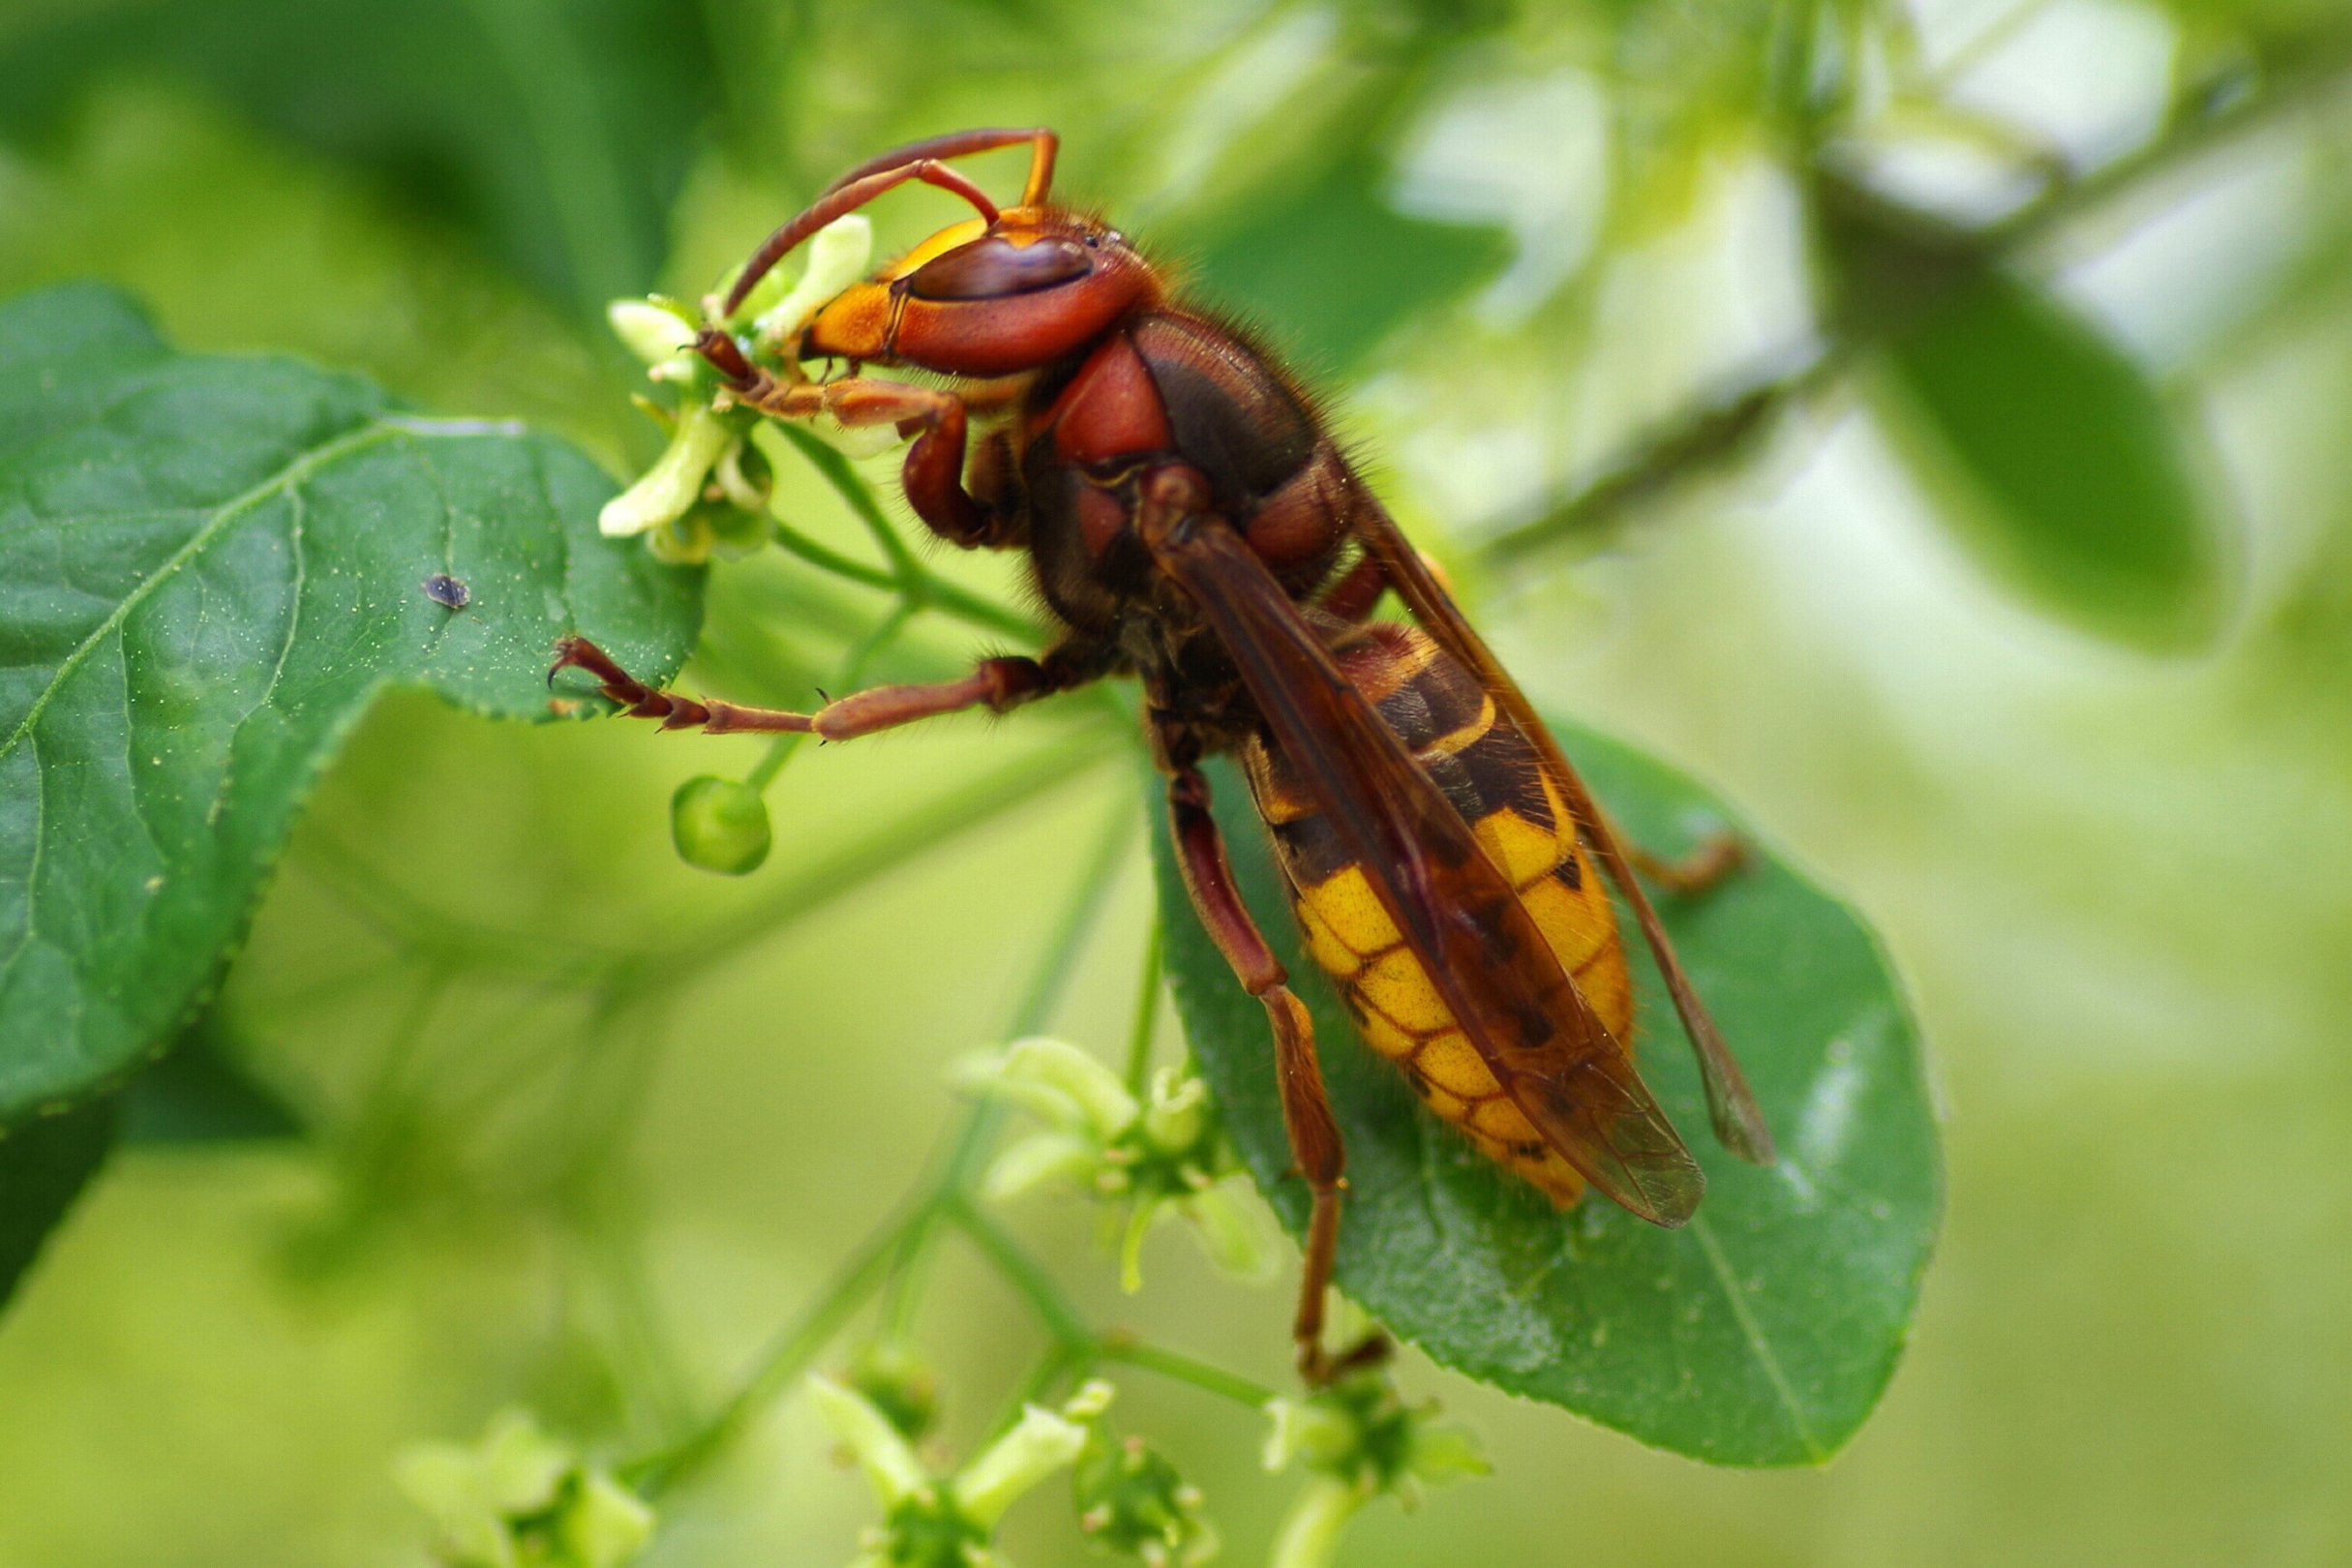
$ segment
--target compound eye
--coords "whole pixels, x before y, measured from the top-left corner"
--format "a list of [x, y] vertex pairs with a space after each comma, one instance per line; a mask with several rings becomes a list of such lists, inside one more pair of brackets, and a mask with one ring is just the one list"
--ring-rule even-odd
[[943, 301], [998, 298], [1040, 290], [1088, 275], [1094, 267], [1088, 249], [1076, 242], [1058, 238], [1040, 239], [1023, 246], [1000, 236], [990, 236], [953, 250], [923, 264], [905, 280], [913, 297]]

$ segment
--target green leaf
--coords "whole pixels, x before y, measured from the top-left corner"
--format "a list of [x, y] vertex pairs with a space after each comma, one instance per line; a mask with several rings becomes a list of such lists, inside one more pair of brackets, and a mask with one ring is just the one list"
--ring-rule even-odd
[[[486, 714], [547, 717], [544, 675], [556, 637], [579, 629], [657, 678], [682, 661], [698, 613], [699, 574], [658, 567], [636, 546], [598, 538], [594, 517], [613, 483], [572, 447], [506, 425], [417, 420], [395, 413], [367, 382], [279, 360], [179, 355], [113, 290], [80, 285], [0, 305], [0, 1124], [117, 1076], [182, 1025], [236, 942], [312, 782], [375, 694], [392, 684], [423, 687]], [[424, 579], [441, 571], [468, 585], [468, 608], [448, 611], [426, 594]]]
[[100, 1099], [62, 1115], [36, 1118], [0, 1134], [0, 1308], [6, 1305], [45, 1240], [104, 1161], [113, 1139], [116, 1116], [113, 1101]]
[[[1548, 1401], [1657, 1446], [1720, 1464], [1775, 1465], [1823, 1462], [1855, 1432], [1890, 1377], [1912, 1319], [1941, 1208], [1938, 1148], [1916, 1034], [1885, 958], [1855, 915], [1769, 856], [1701, 900], [1666, 903], [1662, 913], [1694, 981], [1747, 1069], [1784, 1154], [1775, 1169], [1748, 1167], [1714, 1146], [1691, 1057], [1645, 952], [1636, 951], [1643, 1072], [1706, 1170], [1710, 1187], [1696, 1219], [1680, 1231], [1658, 1230], [1595, 1196], [1565, 1214], [1488, 1162], [1419, 1104], [1395, 1069], [1367, 1050], [1298, 938], [1265, 835], [1236, 769], [1221, 762], [1210, 769], [1220, 816], [1245, 897], [1313, 1013], [1349, 1165], [1337, 1280], [1344, 1292], [1439, 1362], [1522, 1396]], [[1309, 1194], [1290, 1170], [1264, 1012], [1241, 990], [1190, 910], [1161, 827], [1155, 837], [1172, 988], [1198, 1064], [1223, 1107], [1242, 1156], [1292, 1233], [1303, 1234]], [[1730, 818], [1715, 801], [1664, 767], [1575, 725], [1553, 725], [1601, 800], [1637, 842], [1672, 854]]]
[[2174, 422], [2143, 370], [2070, 308], [2023, 281], [1990, 268], [1966, 281], [1920, 317], [1895, 330], [1885, 347], [1894, 397], [1881, 401], [1909, 456], [1943, 493], [1940, 512], [1987, 569], [2049, 612], [2104, 635], [2157, 648], [2194, 644], [2212, 632], [2222, 606], [2221, 551], [2199, 502]]
[[19, 134], [48, 125], [95, 78], [136, 69], [198, 81], [285, 136], [373, 168], [417, 200], [473, 228], [511, 268], [584, 313], [650, 286], [666, 247], [665, 224], [716, 88], [707, 39], [692, 10], [658, 0], [147, 0], [97, 5], [82, 3], [47, 25], [21, 28], [0, 45], [0, 125]]

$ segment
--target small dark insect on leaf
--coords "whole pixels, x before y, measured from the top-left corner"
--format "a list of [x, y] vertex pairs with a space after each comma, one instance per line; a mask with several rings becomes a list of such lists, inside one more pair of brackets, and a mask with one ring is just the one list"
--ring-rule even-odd
[[455, 577], [445, 573], [436, 573], [425, 579], [422, 585], [423, 592], [435, 602], [454, 611], [463, 609], [469, 603], [470, 593], [465, 583]]

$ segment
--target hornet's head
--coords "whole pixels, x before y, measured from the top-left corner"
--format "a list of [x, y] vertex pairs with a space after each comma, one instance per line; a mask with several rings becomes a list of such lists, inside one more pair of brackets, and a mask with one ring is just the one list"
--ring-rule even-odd
[[[913, 366], [950, 375], [990, 377], [1040, 368], [1082, 347], [1159, 287], [1153, 272], [1119, 232], [1099, 222], [1047, 204], [1059, 138], [1048, 129], [956, 132], [894, 150], [843, 173], [807, 208], [770, 235], [739, 273], [723, 308], [730, 315], [773, 264], [824, 226], [901, 184], [920, 181], [968, 200], [979, 216], [942, 230], [888, 267], [824, 305], [802, 333], [798, 356]], [[1031, 166], [1020, 204], [1004, 210], [948, 161], [1016, 144], [1031, 147]]]
[[802, 335], [798, 355], [912, 366], [956, 376], [999, 377], [1042, 367], [1083, 347], [1156, 289], [1155, 274], [1120, 232], [1095, 220], [1050, 207], [1018, 207], [950, 226], [821, 308]]

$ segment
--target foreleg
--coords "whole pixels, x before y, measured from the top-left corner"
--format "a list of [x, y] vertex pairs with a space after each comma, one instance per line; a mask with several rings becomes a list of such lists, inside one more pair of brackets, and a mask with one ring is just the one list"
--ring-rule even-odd
[[569, 636], [558, 643], [551, 676], [567, 667], [587, 670], [607, 697], [621, 705], [628, 716], [660, 720], [663, 729], [701, 729], [708, 733], [808, 733], [827, 740], [845, 740], [929, 717], [983, 707], [1000, 713], [1028, 702], [1083, 684], [1102, 675], [1107, 664], [1092, 648], [1067, 644], [1048, 651], [1040, 660], [1016, 655], [984, 659], [966, 677], [950, 681], [871, 688], [829, 703], [812, 713], [745, 707], [717, 700], [699, 701], [645, 686], [587, 639]]
[[966, 402], [954, 392], [858, 376], [828, 382], [783, 381], [751, 362], [726, 333], [704, 331], [696, 347], [724, 377], [737, 400], [779, 419], [803, 419], [827, 414], [848, 429], [889, 424], [914, 438], [902, 467], [902, 487], [908, 502], [921, 520], [944, 538], [966, 548], [1001, 545], [1010, 539], [1016, 520], [981, 503], [962, 484], [969, 425]]

